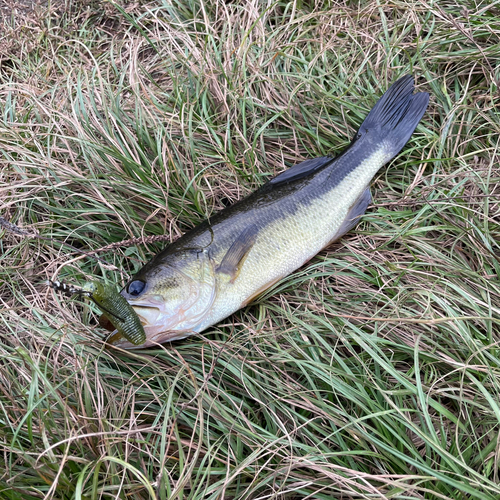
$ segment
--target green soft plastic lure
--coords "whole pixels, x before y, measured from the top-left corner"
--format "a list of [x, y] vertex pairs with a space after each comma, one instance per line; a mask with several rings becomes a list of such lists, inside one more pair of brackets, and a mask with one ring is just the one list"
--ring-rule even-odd
[[112, 334], [111, 338], [115, 339], [120, 336], [135, 345], [140, 345], [144, 343], [146, 339], [146, 334], [138, 316], [132, 307], [113, 285], [109, 285], [94, 281], [87, 282], [80, 288], [57, 281], [52, 281], [48, 280], [47, 284], [56, 291], [60, 291], [69, 296], [76, 295], [84, 295], [91, 299], [103, 312], [105, 317], [113, 326], [116, 330], [116, 333]]

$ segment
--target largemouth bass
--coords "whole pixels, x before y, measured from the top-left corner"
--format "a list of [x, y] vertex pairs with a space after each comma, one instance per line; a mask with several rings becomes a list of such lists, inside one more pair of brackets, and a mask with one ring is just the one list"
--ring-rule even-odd
[[140, 319], [146, 334], [146, 341], [137, 347], [115, 331], [108, 340], [111, 344], [125, 348], [140, 348], [181, 339], [210, 327], [246, 305], [266, 289], [301, 266], [356, 225], [371, 200], [369, 184], [374, 175], [383, 165], [396, 156], [409, 139], [427, 108], [429, 97], [427, 93], [414, 93], [413, 77], [405, 76], [393, 84], [371, 110], [347, 149], [336, 158], [322, 157], [308, 160], [294, 166], [272, 179], [248, 197], [227, 208], [188, 232], [157, 255], [132, 278], [121, 292]]

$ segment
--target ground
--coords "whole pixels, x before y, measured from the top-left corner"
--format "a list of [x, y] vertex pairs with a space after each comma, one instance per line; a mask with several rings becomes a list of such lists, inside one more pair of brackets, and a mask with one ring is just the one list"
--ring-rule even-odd
[[[500, 287], [499, 281], [500, 199], [498, 84], [500, 72], [500, 12], [494, 3], [366, 0], [362, 2], [175, 0], [123, 2], [80, 0], [31, 8], [28, 2], [3, 3], [4, 24], [0, 34], [0, 216], [5, 219], [0, 236], [0, 498], [12, 499], [331, 499], [499, 499]], [[120, 288], [144, 264], [172, 240], [298, 162], [318, 156], [339, 154], [349, 143], [362, 121], [390, 84], [405, 74], [413, 74], [417, 91], [430, 92], [430, 105], [404, 150], [372, 180], [372, 203], [355, 229], [237, 313], [199, 335], [146, 350], [125, 352], [105, 346], [97, 305], [81, 297], [69, 299], [47, 287], [48, 278], [78, 286], [92, 279]]]

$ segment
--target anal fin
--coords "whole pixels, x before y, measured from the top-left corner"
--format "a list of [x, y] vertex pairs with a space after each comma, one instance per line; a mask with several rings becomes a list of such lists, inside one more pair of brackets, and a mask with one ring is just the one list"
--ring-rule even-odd
[[361, 194], [356, 200], [349, 210], [348, 214], [330, 242], [332, 243], [340, 238], [357, 225], [359, 221], [360, 216], [364, 214], [368, 206], [371, 202], [371, 198], [370, 187], [368, 186]]
[[228, 275], [230, 278], [230, 283], [234, 283], [248, 254], [255, 243], [257, 238], [258, 231], [256, 226], [252, 225], [244, 230], [237, 238], [230, 247], [215, 272]]

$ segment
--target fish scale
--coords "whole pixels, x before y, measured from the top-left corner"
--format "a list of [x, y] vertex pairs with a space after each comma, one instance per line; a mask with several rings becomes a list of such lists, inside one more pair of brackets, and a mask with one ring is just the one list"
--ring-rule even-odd
[[[225, 284], [218, 295], [211, 312], [201, 324], [197, 327], [197, 331], [202, 331], [209, 326], [223, 319], [239, 308], [245, 301], [269, 287], [268, 282], [274, 283], [300, 267], [337, 238], [333, 237], [347, 217], [350, 208], [364, 190], [376, 171], [384, 164], [386, 155], [383, 146], [363, 162], [359, 169], [349, 175], [341, 185], [333, 188], [320, 198], [309, 196], [298, 207], [293, 218], [279, 217], [269, 224], [262, 221], [263, 229], [249, 255], [242, 270], [234, 284]], [[276, 246], [275, 241], [281, 241], [280, 245]], [[221, 249], [221, 254], [225, 251]]]

